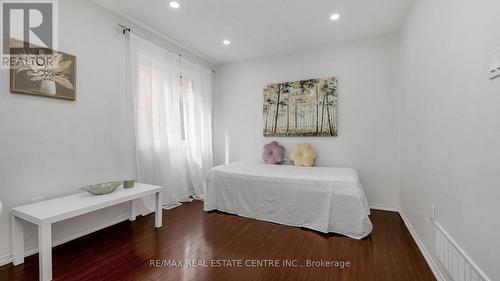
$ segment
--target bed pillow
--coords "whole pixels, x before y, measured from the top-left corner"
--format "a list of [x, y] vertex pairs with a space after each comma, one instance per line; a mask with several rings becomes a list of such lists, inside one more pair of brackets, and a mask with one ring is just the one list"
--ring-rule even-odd
[[271, 143], [264, 145], [263, 151], [263, 155], [262, 157], [265, 163], [270, 164], [279, 164], [283, 162], [284, 158], [284, 152], [285, 150], [283, 146], [279, 144], [275, 141], [271, 142]]
[[307, 143], [305, 144], [299, 144], [295, 146], [293, 151], [291, 154], [291, 160], [293, 160], [295, 164], [295, 166], [304, 166], [309, 167], [314, 165], [314, 162], [317, 156], [317, 154], [313, 147], [309, 144]]

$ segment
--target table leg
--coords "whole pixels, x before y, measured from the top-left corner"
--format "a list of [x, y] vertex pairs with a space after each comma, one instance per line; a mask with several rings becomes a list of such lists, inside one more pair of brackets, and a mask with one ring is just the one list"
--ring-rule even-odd
[[129, 209], [130, 214], [129, 221], [134, 221], [136, 220], [137, 212], [137, 200], [131, 200], [129, 204], [131, 205], [129, 205], [130, 211]]
[[38, 227], [39, 241], [39, 272], [41, 281], [47, 281], [52, 280], [52, 253], [51, 228], [51, 224], [47, 224], [45, 225], [41, 225]]
[[155, 216], [155, 227], [158, 228], [162, 227], [162, 213], [163, 205], [162, 194], [161, 192], [157, 192], [155, 196], [155, 203], [156, 207]]
[[15, 266], [24, 263], [24, 239], [23, 224], [21, 219], [15, 216], [12, 216], [12, 243], [13, 259], [13, 263]]

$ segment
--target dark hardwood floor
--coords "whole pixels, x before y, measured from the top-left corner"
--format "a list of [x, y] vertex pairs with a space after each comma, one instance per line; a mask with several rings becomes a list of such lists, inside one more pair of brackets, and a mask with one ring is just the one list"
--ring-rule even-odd
[[[391, 212], [373, 211], [371, 217], [374, 227], [372, 235], [360, 241], [337, 235], [327, 235], [308, 230], [254, 220], [217, 212], [204, 213], [200, 202], [193, 202], [165, 212], [163, 216], [164, 227], [154, 230], [154, 215], [139, 218], [134, 222], [124, 222], [54, 248], [53, 253], [53, 280], [176, 280], [288, 280], [388, 281], [435, 281], [433, 275], [399, 215]], [[38, 256], [34, 255], [27, 258], [24, 264], [16, 267], [9, 265], [0, 267], [0, 280], [38, 280]], [[323, 267], [307, 267], [307, 260], [318, 261], [339, 261], [350, 262], [342, 268], [340, 264], [323, 265]], [[242, 266], [222, 267], [224, 260], [241, 260]], [[274, 267], [270, 262], [261, 261], [261, 266], [254, 264], [259, 260], [278, 260], [279, 266]], [[186, 266], [186, 259], [198, 262], [197, 266]], [[182, 260], [184, 266], [176, 266], [172, 260]], [[159, 266], [151, 266], [151, 261], [159, 260]], [[233, 265], [237, 265], [238, 261], [232, 261]], [[288, 260], [288, 266], [283, 265]]]

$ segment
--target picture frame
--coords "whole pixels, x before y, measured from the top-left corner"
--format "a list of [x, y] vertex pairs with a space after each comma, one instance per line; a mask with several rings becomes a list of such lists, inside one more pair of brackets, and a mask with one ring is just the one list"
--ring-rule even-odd
[[278, 83], [269, 85], [264, 89], [263, 111], [264, 127], [263, 133], [265, 137], [338, 137], [337, 120], [337, 106], [338, 102], [337, 91], [337, 77], [329, 77], [327, 78], [320, 78]]
[[16, 94], [21, 94], [68, 100], [76, 100], [76, 56], [63, 52], [46, 48], [24, 48], [24, 41], [12, 39], [11, 44], [10, 55], [11, 55], [10, 78], [10, 92]]

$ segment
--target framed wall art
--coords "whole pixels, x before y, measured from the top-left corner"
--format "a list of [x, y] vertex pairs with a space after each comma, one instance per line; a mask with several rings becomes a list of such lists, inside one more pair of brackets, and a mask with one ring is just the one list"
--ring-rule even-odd
[[23, 41], [12, 41], [11, 46], [10, 86], [11, 93], [32, 95], [71, 100], [76, 100], [76, 57], [72, 55], [62, 52], [45, 48], [22, 48]]
[[273, 84], [268, 86], [264, 90], [264, 103], [263, 107], [264, 121], [264, 136], [275, 137], [298, 136], [326, 136], [337, 137], [337, 80], [334, 76], [333, 78], [313, 79]]

